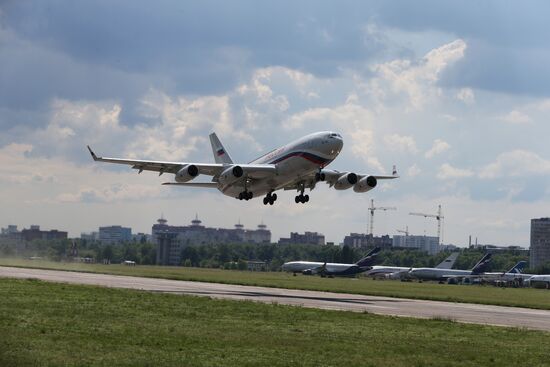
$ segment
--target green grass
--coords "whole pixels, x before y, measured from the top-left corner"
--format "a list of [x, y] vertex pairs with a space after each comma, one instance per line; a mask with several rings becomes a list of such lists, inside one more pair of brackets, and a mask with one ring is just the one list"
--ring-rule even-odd
[[205, 298], [43, 282], [34, 280], [0, 279], [0, 366], [61, 366], [66, 365], [107, 366], [290, 366], [494, 366], [513, 365], [536, 366], [548, 365], [547, 347], [550, 343], [550, 333], [508, 328], [463, 324], [442, 320], [425, 320], [313, 309], [239, 301], [215, 300]]
[[544, 309], [550, 309], [550, 292], [545, 290], [525, 288], [520, 289], [508, 288], [498, 288], [491, 286], [468, 286], [427, 283], [371, 280], [362, 278], [358, 279], [340, 278], [329, 279], [312, 276], [293, 276], [287, 273], [275, 272], [262, 272], [234, 271], [215, 269], [155, 266], [135, 266], [67, 263], [31, 260], [13, 259], [0, 259], [0, 265], [91, 272], [172, 279], [274, 287], [293, 289], [301, 289], [384, 296], [458, 302], [476, 303]]

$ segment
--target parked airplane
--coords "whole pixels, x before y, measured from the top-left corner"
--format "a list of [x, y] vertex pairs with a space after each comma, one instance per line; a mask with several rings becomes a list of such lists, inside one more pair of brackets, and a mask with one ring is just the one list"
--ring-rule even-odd
[[[97, 161], [130, 165], [140, 173], [144, 171], [156, 171], [161, 175], [165, 173], [175, 174], [175, 182], [166, 182], [165, 185], [174, 185], [196, 187], [216, 188], [224, 194], [242, 200], [247, 200], [264, 195], [263, 203], [272, 205], [277, 199], [276, 190], [297, 190], [298, 194], [295, 198], [295, 203], [305, 203], [309, 201], [309, 195], [303, 195], [306, 189], [313, 190], [318, 182], [325, 181], [337, 190], [344, 190], [353, 187], [354, 191], [360, 193], [367, 192], [376, 187], [378, 180], [398, 178], [395, 165], [391, 176], [358, 174], [351, 172], [324, 169], [339, 155], [343, 146], [342, 136], [334, 132], [317, 132], [301, 138], [261, 156], [248, 164], [235, 164], [215, 133], [210, 134], [210, 140], [216, 163], [200, 163], [153, 161], [99, 157], [87, 146], [93, 159]], [[190, 182], [200, 175], [212, 176], [211, 182]]]
[[[407, 277], [407, 273], [413, 268], [409, 267], [383, 266], [373, 266], [371, 270], [367, 271], [365, 274], [372, 277], [385, 277], [393, 279], [401, 279]], [[454, 252], [439, 264], [435, 267], [438, 269], [451, 269], [455, 262], [459, 254], [458, 252]]]
[[282, 265], [282, 270], [296, 274], [297, 273], [301, 273], [305, 275], [321, 275], [322, 277], [327, 276], [351, 276], [365, 271], [370, 269], [380, 251], [380, 248], [374, 248], [361, 259], [357, 262], [353, 264], [320, 262], [298, 261], [287, 262]]
[[409, 275], [413, 278], [421, 280], [433, 280], [442, 281], [452, 279], [457, 281], [473, 275], [479, 275], [485, 272], [491, 260], [491, 253], [486, 253], [471, 270], [446, 269], [430, 268], [414, 268], [409, 271]]
[[550, 275], [546, 274], [547, 275], [533, 275], [525, 281], [524, 285], [538, 288], [543, 288], [550, 289]]
[[497, 280], [504, 281], [512, 281], [519, 280], [524, 281], [532, 277], [534, 274], [526, 274], [521, 272], [526, 267], [527, 261], [522, 260], [513, 266], [510, 270], [503, 272], [486, 272], [479, 275], [480, 278], [487, 281], [493, 281]]

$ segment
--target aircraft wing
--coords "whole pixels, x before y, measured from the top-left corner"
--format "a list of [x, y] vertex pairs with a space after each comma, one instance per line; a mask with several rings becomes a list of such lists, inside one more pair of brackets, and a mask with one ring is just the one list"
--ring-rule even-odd
[[[335, 184], [336, 182], [342, 175], [348, 172], [343, 172], [336, 170], [323, 169], [321, 172], [325, 175], [325, 181], [331, 186]], [[398, 174], [395, 166], [393, 166], [392, 175], [378, 175], [360, 174], [356, 174], [358, 181], [366, 177], [372, 177], [378, 180], [382, 180], [395, 179], [400, 177]]]
[[[158, 161], [141, 160], [99, 157], [95, 154], [88, 145], [88, 149], [94, 161], [128, 165], [140, 172], [145, 171], [153, 171], [161, 173], [177, 173], [183, 167], [187, 165], [193, 165], [197, 167], [200, 174], [211, 176], [218, 176], [227, 168], [232, 165], [220, 163], [198, 163], [180, 162]], [[276, 166], [269, 164], [243, 164], [238, 166], [242, 168], [247, 178], [262, 178], [276, 174]], [[189, 184], [187, 186], [193, 186]]]
[[200, 173], [202, 174], [214, 176], [219, 174], [223, 169], [224, 165], [216, 163], [188, 163], [180, 162], [158, 161], [141, 160], [99, 157], [95, 154], [88, 145], [88, 149], [94, 161], [98, 161], [119, 164], [130, 165], [133, 169], [137, 169], [140, 171], [155, 171], [161, 173], [176, 173], [184, 166], [190, 164], [194, 165], [198, 168]]
[[308, 269], [302, 271], [303, 274], [306, 275], [324, 274], [327, 271], [326, 266], [326, 261], [323, 265]]

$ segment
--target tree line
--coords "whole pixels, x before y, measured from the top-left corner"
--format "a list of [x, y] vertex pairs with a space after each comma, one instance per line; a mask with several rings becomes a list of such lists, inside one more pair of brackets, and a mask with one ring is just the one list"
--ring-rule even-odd
[[[181, 251], [181, 266], [240, 269], [244, 268], [247, 260], [265, 261], [269, 270], [278, 271], [284, 262], [297, 260], [327, 262], [354, 263], [364, 256], [368, 250], [355, 249], [348, 246], [299, 244], [255, 244], [236, 243], [232, 244], [192, 244], [184, 246]], [[114, 244], [105, 244], [95, 241], [75, 240], [78, 256], [94, 258], [96, 262], [106, 261], [113, 263], [119, 263], [125, 260], [135, 261], [137, 264], [152, 265], [156, 264], [156, 245], [145, 241], [129, 242]], [[17, 248], [13, 245], [0, 244], [0, 255], [27, 257], [33, 256], [42, 257], [57, 261], [68, 260], [72, 255], [72, 240], [35, 240]], [[446, 258], [451, 252], [442, 252], [436, 255], [429, 255], [422, 251], [411, 249], [382, 250], [379, 254], [377, 264], [410, 267], [434, 267]], [[498, 251], [494, 253], [491, 265], [493, 271], [507, 271], [520, 260], [528, 260], [526, 255], [518, 251]], [[461, 253], [456, 262], [454, 268], [461, 269], [471, 269], [485, 252], [478, 249], [460, 249]], [[525, 269], [526, 273], [550, 274], [550, 262], [534, 269]]]

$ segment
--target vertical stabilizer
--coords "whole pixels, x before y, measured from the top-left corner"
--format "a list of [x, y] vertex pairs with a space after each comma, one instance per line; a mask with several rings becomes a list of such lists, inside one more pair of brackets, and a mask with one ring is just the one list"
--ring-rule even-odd
[[212, 147], [214, 158], [216, 163], [230, 164], [234, 163], [233, 162], [231, 158], [221, 143], [219, 139], [215, 133], [211, 133], [209, 137], [210, 137], [210, 140]]
[[527, 263], [526, 261], [519, 261], [518, 263], [511, 268], [508, 272], [509, 273], [521, 274]]
[[448, 257], [442, 262], [436, 266], [436, 268], [441, 269], [452, 269], [452, 268], [454, 265], [459, 254], [458, 252], [453, 252], [455, 253], [451, 253], [449, 257]]
[[491, 262], [491, 253], [486, 253], [482, 258], [473, 268], [472, 270], [472, 274], [480, 274], [488, 270], [490, 262]]
[[379, 253], [381, 249], [378, 247], [376, 247], [368, 253], [361, 259], [357, 262], [354, 264], [361, 267], [365, 267], [374, 265], [376, 258]]

